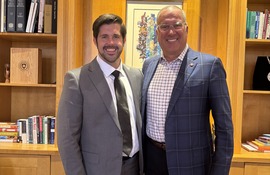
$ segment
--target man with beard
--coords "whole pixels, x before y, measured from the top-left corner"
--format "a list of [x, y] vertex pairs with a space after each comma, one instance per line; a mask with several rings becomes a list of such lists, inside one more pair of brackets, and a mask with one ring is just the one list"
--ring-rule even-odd
[[[80, 68], [68, 71], [65, 76], [63, 91], [60, 100], [58, 111], [58, 145], [60, 154], [66, 174], [71, 175], [140, 175], [143, 170], [141, 138], [141, 127], [140, 104], [141, 88], [143, 76], [141, 70], [128, 67], [122, 63], [120, 56], [126, 40], [126, 27], [123, 25], [122, 20], [119, 16], [112, 14], [105, 14], [98, 17], [93, 24], [93, 41], [98, 50], [98, 55], [89, 63]], [[119, 109], [126, 105], [126, 109]], [[118, 88], [122, 88], [120, 92]], [[126, 97], [121, 96], [126, 94]]]

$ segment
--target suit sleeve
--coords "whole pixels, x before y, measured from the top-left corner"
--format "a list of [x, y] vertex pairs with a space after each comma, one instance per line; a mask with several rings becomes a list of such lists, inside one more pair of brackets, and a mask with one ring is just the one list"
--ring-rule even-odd
[[218, 57], [214, 62], [211, 70], [209, 94], [210, 98], [210, 104], [212, 109], [212, 113], [215, 125], [215, 132], [216, 136], [215, 143], [215, 149], [212, 160], [211, 175], [228, 175], [229, 173], [232, 158], [233, 154], [233, 133], [232, 114], [231, 110], [230, 99], [227, 85], [226, 80], [226, 73], [220, 59]]
[[60, 100], [58, 110], [58, 117], [57, 115], [58, 120], [57, 124], [58, 134], [58, 146], [60, 154], [65, 171], [66, 175], [85, 175], [85, 169], [82, 160], [82, 156], [80, 146], [80, 135], [82, 120], [82, 98], [79, 86], [79, 72], [73, 72], [69, 71], [65, 76], [63, 89]]

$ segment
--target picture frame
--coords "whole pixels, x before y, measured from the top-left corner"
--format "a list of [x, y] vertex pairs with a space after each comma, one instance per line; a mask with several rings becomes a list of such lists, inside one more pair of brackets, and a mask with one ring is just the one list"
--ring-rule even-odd
[[156, 31], [157, 25], [156, 21], [159, 10], [166, 6], [171, 5], [175, 5], [182, 8], [182, 2], [149, 2], [127, 1], [127, 16], [126, 23], [127, 31], [125, 49], [125, 64], [134, 67], [138, 68], [142, 68], [144, 60], [149, 58], [162, 52], [157, 40]]

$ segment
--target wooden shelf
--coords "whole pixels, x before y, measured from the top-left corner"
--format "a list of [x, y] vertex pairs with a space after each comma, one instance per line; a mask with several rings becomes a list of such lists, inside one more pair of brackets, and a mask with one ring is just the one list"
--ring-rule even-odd
[[246, 94], [259, 94], [270, 95], [270, 91], [266, 91], [254, 90], [244, 90], [243, 93]]
[[270, 153], [253, 152], [250, 152], [242, 148], [241, 149], [241, 153], [237, 154], [234, 154], [233, 158], [233, 162], [247, 162], [264, 163], [270, 163]]
[[12, 83], [0, 83], [0, 87], [3, 86], [18, 87], [45, 87], [52, 88], [56, 88], [56, 84], [26, 84]]
[[59, 155], [57, 146], [56, 145], [44, 144], [31, 144], [13, 143], [0, 143], [0, 153], [9, 154], [7, 153], [18, 154], [38, 154], [55, 155]]
[[8, 41], [17, 42], [27, 42], [36, 43], [34, 42], [41, 43], [41, 42], [48, 43], [56, 43], [57, 39], [57, 34], [53, 34], [35, 33], [0, 33], [0, 39], [3, 39]]

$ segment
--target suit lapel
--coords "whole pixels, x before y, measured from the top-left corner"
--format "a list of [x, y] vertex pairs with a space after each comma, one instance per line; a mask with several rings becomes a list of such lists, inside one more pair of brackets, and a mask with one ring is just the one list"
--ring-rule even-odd
[[143, 94], [143, 99], [148, 99], [146, 98], [147, 96], [147, 91], [149, 87], [149, 85], [154, 74], [158, 64], [159, 60], [159, 58], [156, 59], [152, 62], [151, 62], [147, 68], [146, 72], [144, 74], [144, 80], [142, 94], [143, 92], [142, 96]]
[[194, 61], [197, 60], [198, 57], [193, 55], [192, 53], [195, 52], [190, 49], [189, 49], [186, 54], [181, 65], [176, 81], [172, 92], [170, 102], [168, 107], [167, 116], [169, 116], [179, 97], [183, 91], [183, 89], [190, 76], [196, 67], [197, 66], [197, 62]]
[[103, 101], [106, 107], [110, 114], [110, 115], [119, 129], [120, 129], [120, 125], [118, 119], [117, 114], [113, 101], [110, 90], [107, 83], [102, 71], [96, 59], [95, 59], [90, 63], [88, 71], [89, 69], [89, 71], [88, 75], [91, 80], [96, 88], [96, 89]]

